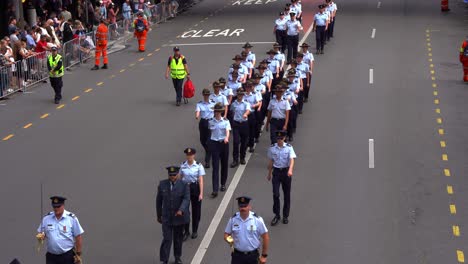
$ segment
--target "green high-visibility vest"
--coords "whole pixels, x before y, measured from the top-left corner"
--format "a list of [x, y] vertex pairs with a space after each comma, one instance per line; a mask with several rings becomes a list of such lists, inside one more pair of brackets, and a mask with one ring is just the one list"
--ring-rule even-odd
[[[61, 55], [57, 54], [54, 59], [52, 55], [49, 55], [48, 60], [49, 63], [51, 67], [51, 69], [55, 69], [55, 68], [58, 64], [58, 63], [61, 59], [62, 58]], [[50, 73], [50, 77], [55, 78], [62, 77], [64, 74], [64, 66], [62, 62], [62, 65], [60, 69], [52, 72]]]
[[186, 75], [185, 67], [184, 66], [183, 62], [184, 56], [180, 56], [177, 60], [173, 57], [172, 57], [170, 65], [171, 73], [171, 78], [176, 79], [184, 79]]

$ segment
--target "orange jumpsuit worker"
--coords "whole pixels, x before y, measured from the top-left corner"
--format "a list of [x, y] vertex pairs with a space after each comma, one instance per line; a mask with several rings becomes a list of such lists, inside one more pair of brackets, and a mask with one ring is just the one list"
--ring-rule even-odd
[[97, 70], [99, 69], [101, 53], [102, 53], [104, 66], [100, 69], [108, 69], [108, 60], [107, 51], [108, 37], [108, 33], [107, 20], [101, 18], [101, 22], [98, 27], [96, 31], [96, 39], [95, 60], [95, 66], [90, 70]]
[[139, 49], [140, 53], [145, 51], [145, 47], [147, 35], [147, 33], [149, 29], [148, 25], [148, 21], [144, 18], [143, 13], [144, 12], [139, 12], [137, 16], [137, 20], [136, 18], [133, 25], [135, 29], [134, 33], [134, 37], [138, 38]]
[[463, 77], [464, 82], [468, 82], [468, 35], [467, 37], [462, 44], [461, 48], [460, 49], [460, 53], [459, 57], [461, 64], [462, 62], [464, 74], [464, 79]]

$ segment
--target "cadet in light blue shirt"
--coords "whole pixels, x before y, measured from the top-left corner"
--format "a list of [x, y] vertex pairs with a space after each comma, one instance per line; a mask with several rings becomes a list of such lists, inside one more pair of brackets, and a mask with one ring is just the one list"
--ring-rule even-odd
[[219, 81], [222, 86], [220, 92], [226, 96], [229, 105], [230, 105], [232, 101], [233, 93], [232, 89], [226, 85], [226, 79], [222, 77], [220, 77], [218, 81]]
[[244, 60], [241, 55], [234, 55], [236, 56], [232, 59], [235, 61], [230, 70], [230, 73], [233, 72], [233, 69], [236, 69], [236, 65], [239, 65], [239, 75], [242, 79], [241, 78], [241, 83], [244, 83], [248, 77], [249, 71], [248, 67], [247, 67], [241, 63]]
[[[213, 88], [214, 92], [210, 95], [209, 99], [213, 101], [216, 105], [216, 103], [220, 103], [224, 106], [228, 106], [229, 104], [225, 95], [220, 92], [222, 85], [219, 81], [215, 81], [213, 84]], [[226, 108], [224, 117], [227, 113], [227, 108]]]
[[276, 42], [283, 53], [287, 46], [286, 29], [287, 29], [286, 24], [288, 20], [289, 19], [285, 18], [285, 14], [284, 12], [280, 12], [279, 16], [281, 16], [279, 18], [275, 20], [274, 32], [275, 34]]
[[278, 61], [274, 58], [277, 53], [272, 49], [267, 52], [267, 53], [269, 56], [268, 60], [267, 58], [269, 64], [268, 65], [268, 69], [271, 71], [274, 78], [279, 78], [280, 66], [279, 61]]
[[276, 131], [281, 130], [287, 130], [289, 120], [289, 116], [291, 108], [289, 102], [282, 98], [285, 87], [281, 84], [276, 85], [274, 90], [276, 98], [269, 101], [267, 119], [265, 127], [267, 132], [271, 122], [270, 136], [271, 144], [274, 144], [276, 141]]
[[244, 48], [244, 50], [247, 54], [247, 61], [248, 61], [252, 64], [252, 68], [255, 67], [256, 61], [256, 56], [251, 50], [251, 49], [253, 46], [248, 42], [241, 48]]
[[262, 218], [253, 212], [251, 212], [250, 202], [251, 198], [246, 196], [242, 196], [235, 199], [238, 201], [239, 211], [233, 216], [229, 220], [225, 229], [224, 239], [234, 250], [231, 255], [232, 257], [232, 263], [266, 263], [268, 255], [269, 236], [267, 228]]
[[[236, 72], [232, 72], [228, 78], [227, 87], [232, 90], [232, 93], [235, 94], [237, 93], [237, 89], [241, 88], [242, 86], [241, 79], [244, 77], [242, 77]], [[232, 104], [232, 101], [231, 102]]]
[[209, 168], [209, 164], [211, 156], [208, 145], [208, 141], [210, 137], [209, 120], [214, 117], [214, 113], [213, 109], [215, 102], [209, 99], [211, 94], [208, 88], [204, 88], [202, 93], [204, 100], [197, 103], [195, 119], [200, 120], [199, 124], [200, 142], [203, 147], [205, 151], [205, 167]]
[[243, 99], [245, 92], [243, 88], [239, 88], [237, 91], [237, 100], [233, 102], [232, 102], [230, 110], [233, 112], [233, 120], [237, 122], [245, 122], [247, 121], [247, 117], [250, 112], [250, 104]]
[[247, 79], [250, 79], [253, 73], [253, 71], [254, 67], [252, 63], [247, 59], [248, 53], [244, 51], [242, 51], [241, 55], [243, 59], [243, 62], [242, 60], [241, 65], [245, 66], [248, 70]]
[[244, 96], [245, 92], [244, 88], [239, 88], [237, 91], [237, 99], [232, 102], [230, 109], [232, 113], [233, 119], [233, 161], [231, 165], [231, 168], [237, 167], [239, 164], [239, 154], [240, 156], [240, 164], [244, 165], [246, 163], [245, 159], [246, 153], [249, 134], [248, 118], [249, 116], [251, 107], [249, 103], [244, 100]]
[[285, 65], [286, 58], [284, 54], [280, 49], [281, 47], [282, 46], [277, 43], [274, 43], [273, 48], [274, 49], [276, 53], [274, 57], [279, 63], [280, 69], [280, 76], [281, 78], [284, 73], [284, 63]]
[[66, 198], [58, 196], [54, 196], [50, 198], [52, 202], [53, 211], [44, 216], [37, 230], [38, 235], [36, 236], [38, 240], [46, 240], [47, 246], [47, 252], [46, 259], [47, 263], [59, 263], [58, 260], [64, 259], [73, 263], [75, 254], [76, 255], [75, 259], [80, 258], [82, 250], [82, 235], [84, 231], [79, 222], [78, 218], [72, 213], [65, 210], [64, 205]]
[[296, 21], [296, 13], [292, 12], [291, 11], [290, 16], [291, 20], [287, 22], [287, 34], [288, 46], [287, 61], [291, 63], [291, 60], [296, 58], [298, 46], [299, 44], [299, 31], [300, 31], [304, 30], [301, 24], [297, 19]]

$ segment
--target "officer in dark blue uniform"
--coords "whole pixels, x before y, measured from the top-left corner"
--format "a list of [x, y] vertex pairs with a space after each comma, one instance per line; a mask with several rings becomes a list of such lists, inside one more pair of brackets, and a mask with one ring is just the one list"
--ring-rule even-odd
[[291, 144], [285, 143], [286, 131], [276, 131], [277, 142], [270, 147], [267, 154], [269, 160], [268, 169], [268, 175], [267, 177], [268, 181], [272, 181], [273, 189], [273, 211], [275, 215], [270, 225], [275, 226], [281, 218], [280, 213], [280, 186], [282, 186], [284, 198], [283, 215], [283, 223], [288, 224], [289, 220], [288, 220], [290, 209], [290, 197], [292, 177], [293, 176], [294, 160], [297, 157]]
[[174, 248], [175, 264], [182, 264], [181, 255], [182, 257], [182, 248], [184, 227], [190, 220], [189, 206], [190, 202], [190, 192], [189, 185], [178, 179], [179, 167], [171, 166], [166, 168], [168, 171], [168, 179], [160, 182], [158, 189], [156, 200], [157, 221], [162, 224], [163, 238], [160, 249], [160, 260], [162, 264], [168, 264], [172, 241], [174, 241]]

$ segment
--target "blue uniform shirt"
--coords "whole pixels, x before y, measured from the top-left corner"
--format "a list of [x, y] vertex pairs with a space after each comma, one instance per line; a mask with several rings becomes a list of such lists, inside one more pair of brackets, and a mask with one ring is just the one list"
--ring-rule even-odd
[[226, 96], [222, 93], [221, 92], [217, 95], [213, 93], [210, 95], [209, 99], [215, 103], [213, 104], [220, 103], [225, 106], [229, 105], [228, 104], [228, 102]]
[[311, 64], [309, 63], [314, 61], [314, 59], [313, 54], [308, 51], [304, 53], [303, 62], [309, 65]]
[[307, 73], [310, 72], [310, 68], [309, 65], [303, 62], [302, 62], [297, 65], [296, 69], [299, 74], [299, 78], [303, 78], [301, 79], [307, 78]]
[[254, 87], [254, 89], [256, 93], [260, 93], [260, 95], [266, 92], [266, 86], [264, 84], [260, 83]]
[[241, 64], [241, 65], [245, 66], [248, 70], [247, 69], [247, 74], [248, 74], [250, 69], [254, 68], [253, 64], [249, 61], [247, 59], [246, 61], [242, 61]]
[[325, 12], [323, 13], [319, 13], [315, 14], [314, 19], [316, 23], [316, 26], [326, 26], [327, 20], [328, 20], [328, 16]]
[[268, 69], [273, 73], [271, 74], [276, 74], [277, 72], [277, 67], [279, 68], [280, 66], [279, 61], [274, 59], [267, 59], [269, 60]]
[[298, 95], [300, 88], [298, 80], [294, 80], [293, 82], [288, 85], [288, 90], [286, 90], [294, 94], [296, 99], [297, 97], [298, 99]]
[[272, 118], [281, 119], [285, 119], [286, 117], [286, 111], [291, 110], [290, 104], [285, 100], [282, 99], [278, 101], [277, 99], [273, 100], [270, 100], [268, 107], [268, 110], [272, 112], [271, 115]]
[[292, 21], [293, 20], [288, 21], [286, 25], [287, 25], [287, 35], [290, 36], [295, 36], [299, 34], [299, 30], [298, 28], [302, 27], [301, 26], [300, 22], [296, 20]]
[[227, 135], [227, 131], [231, 131], [231, 126], [229, 120], [225, 118], [220, 118], [222, 119], [218, 120], [214, 118], [209, 121], [209, 127], [211, 131], [211, 135], [210, 139], [216, 141], [223, 141]]
[[234, 248], [238, 250], [243, 252], [247, 252], [259, 249], [261, 245], [261, 236], [269, 231], [268, 230], [262, 218], [258, 216], [251, 211], [249, 215], [244, 221], [241, 217], [239, 213], [236, 213], [229, 221], [225, 229], [225, 233], [230, 234], [234, 240], [233, 244]]
[[181, 164], [179, 173], [183, 182], [188, 184], [198, 182], [200, 176], [204, 176], [206, 174], [204, 168], [202, 164], [195, 161], [192, 165], [189, 165], [187, 161], [186, 161], [182, 163]]
[[[248, 75], [248, 68], [244, 65], [241, 63], [239, 68], [238, 71], [239, 77], [244, 77], [247, 73]], [[231, 74], [234, 70], [231, 65], [229, 70], [228, 75], [231, 76]]]
[[210, 119], [214, 117], [214, 113], [213, 108], [215, 104], [216, 103], [212, 100], [207, 101], [209, 102], [203, 101], [201, 101], [197, 103], [196, 108], [196, 112], [200, 112], [200, 118], [205, 119]]
[[246, 93], [244, 96], [244, 100], [250, 104], [250, 110], [251, 112], [255, 111], [255, 108], [252, 106], [254, 105], [261, 101], [262, 100], [259, 100], [258, 94], [255, 92], [251, 92], [250, 94]]
[[256, 55], [250, 51], [249, 52], [247, 57], [247, 61], [248, 61], [253, 64], [253, 63], [256, 59]]
[[65, 210], [61, 218], [58, 221], [53, 211], [43, 217], [42, 221], [37, 230], [39, 233], [44, 232], [46, 236], [47, 252], [57, 255], [66, 253], [74, 248], [75, 238], [76, 237], [84, 233], [84, 231], [79, 222], [78, 218], [74, 214], [69, 212]]
[[286, 24], [288, 20], [289, 19], [283, 18], [284, 19], [279, 18], [275, 20], [275, 25], [277, 30], [286, 30]]
[[229, 96], [233, 96], [233, 92], [231, 88], [227, 87], [225, 87], [225, 88], [220, 91], [220, 92], [226, 96], [228, 98]]
[[227, 87], [231, 89], [233, 94], [236, 94], [238, 89], [242, 87], [242, 83], [240, 82], [241, 76], [238, 76], [237, 79], [235, 79], [231, 76], [228, 77]]
[[291, 144], [285, 143], [284, 142], [283, 147], [278, 146], [277, 142], [268, 149], [268, 151], [267, 155], [269, 159], [273, 161], [273, 167], [278, 168], [286, 168], [290, 166], [290, 160], [296, 158], [296, 155], [293, 148]]
[[244, 116], [245, 112], [251, 109], [251, 107], [249, 103], [245, 101], [244, 100], [240, 102], [236, 100], [231, 103], [231, 107], [230, 109], [233, 113], [233, 120], [239, 122], [244, 122], [248, 120], [246, 117], [244, 120], [243, 114]]

